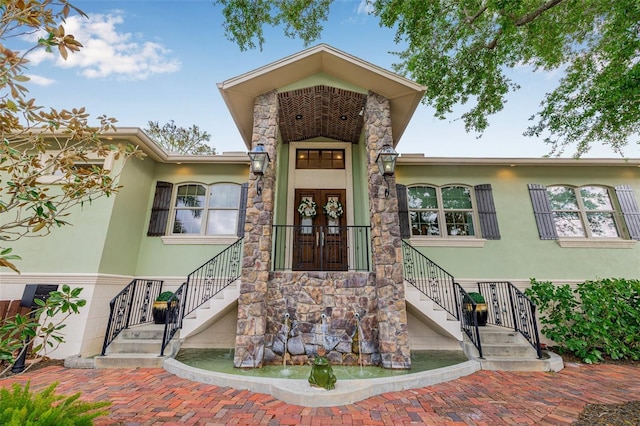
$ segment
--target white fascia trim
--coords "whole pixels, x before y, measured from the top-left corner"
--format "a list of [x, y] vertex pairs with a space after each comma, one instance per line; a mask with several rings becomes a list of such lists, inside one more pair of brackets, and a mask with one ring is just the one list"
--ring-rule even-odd
[[602, 158], [582, 158], [578, 159], [570, 158], [484, 158], [462, 157], [426, 157], [425, 154], [417, 153], [402, 153], [397, 160], [397, 165], [430, 165], [434, 166], [441, 165], [445, 166], [449, 165], [462, 166], [504, 166], [508, 167], [529, 166], [580, 166], [584, 167], [605, 166], [609, 167], [613, 166], [626, 167], [640, 167], [640, 159]]
[[563, 248], [601, 248], [624, 249], [629, 249], [634, 247], [637, 242], [633, 240], [613, 239], [588, 239], [560, 239], [556, 240], [558, 245]]
[[479, 248], [483, 248], [488, 240], [480, 238], [440, 238], [418, 237], [414, 237], [410, 239], [410, 244], [415, 247], [460, 247]]
[[235, 243], [238, 239], [237, 235], [221, 236], [213, 236], [191, 235], [188, 236], [182, 235], [161, 236], [162, 244], [169, 245], [227, 245]]

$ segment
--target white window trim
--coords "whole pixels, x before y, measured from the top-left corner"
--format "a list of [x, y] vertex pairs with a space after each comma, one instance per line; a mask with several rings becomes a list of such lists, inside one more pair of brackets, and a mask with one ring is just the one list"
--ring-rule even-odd
[[627, 240], [619, 238], [591, 238], [581, 237], [569, 238], [566, 237], [557, 239], [556, 241], [559, 246], [563, 248], [601, 248], [624, 249], [628, 249], [632, 248], [636, 245], [637, 241], [633, 240]]
[[240, 238], [235, 235], [221, 235], [211, 236], [188, 234], [176, 234], [172, 235], [160, 236], [164, 245], [222, 245], [220, 244], [229, 245], [234, 243]]
[[483, 248], [488, 240], [483, 238], [463, 237], [451, 237], [445, 238], [439, 237], [417, 236], [412, 236], [410, 239], [410, 244], [415, 247], [458, 247], [479, 248]]
[[[88, 154], [88, 161], [77, 163], [83, 165], [94, 165], [101, 166], [102, 169], [110, 172], [113, 168], [115, 160], [115, 152], [111, 152], [105, 157], [99, 157], [93, 153]], [[43, 168], [42, 171], [43, 174], [37, 177], [36, 182], [42, 184], [63, 184], [67, 182], [64, 177], [65, 176], [51, 174], [47, 174], [49, 168]], [[44, 161], [46, 157], [59, 155], [60, 151], [47, 151], [47, 152], [40, 154], [41, 160]]]
[[[407, 193], [410, 188], [419, 187], [431, 187], [436, 189], [436, 196], [439, 208], [435, 209], [421, 209], [424, 211], [433, 211], [437, 210], [438, 220], [440, 225], [440, 236], [415, 235], [410, 236], [411, 241], [415, 241], [417, 246], [437, 246], [468, 247], [483, 247], [486, 239], [481, 238], [479, 225], [479, 221], [475, 197], [475, 193], [473, 185], [454, 183], [441, 185], [427, 184], [416, 184], [407, 186]], [[446, 229], [446, 212], [467, 212], [472, 212], [472, 222], [475, 236], [456, 236], [448, 235]], [[472, 205], [472, 209], [443, 209], [442, 189], [447, 187], [462, 187], [470, 190], [470, 196]], [[409, 221], [410, 231], [411, 229], [411, 212], [416, 210], [408, 206]], [[431, 240], [433, 244], [426, 244], [421, 241]], [[453, 243], [445, 244], [448, 240]], [[457, 239], [461, 243], [455, 243]]]
[[[187, 234], [173, 233], [175, 218], [177, 194], [180, 187], [186, 185], [200, 185], [206, 188], [205, 205], [202, 209], [208, 218], [209, 211], [214, 210], [235, 210], [228, 208], [209, 208], [210, 187], [219, 184], [228, 184], [237, 185], [241, 191], [241, 184], [234, 182], [216, 182], [208, 184], [190, 181], [188, 182], [175, 183], [171, 200], [170, 217], [168, 223], [167, 235], [161, 237], [163, 243], [168, 245], [175, 244], [230, 244], [238, 240], [236, 233], [228, 234], [206, 235], [206, 219], [201, 226], [200, 234]], [[239, 214], [241, 199], [235, 211]]]
[[[632, 240], [623, 239], [624, 233], [618, 218], [621, 214], [617, 198], [614, 191], [606, 185], [588, 185], [576, 186], [559, 184], [547, 186], [547, 192], [549, 188], [560, 187], [571, 188], [574, 194], [577, 206], [577, 210], [556, 210], [552, 208], [552, 213], [559, 212], [566, 212], [577, 213], [583, 229], [584, 235], [580, 237], [572, 237], [558, 236], [557, 242], [560, 247], [571, 248], [631, 248], [636, 243]], [[588, 219], [588, 213], [598, 212], [611, 213], [619, 237], [594, 237]], [[580, 190], [585, 187], [591, 187], [602, 188], [606, 190], [613, 210], [588, 210], [584, 204]], [[558, 231], [554, 214], [554, 225]]]

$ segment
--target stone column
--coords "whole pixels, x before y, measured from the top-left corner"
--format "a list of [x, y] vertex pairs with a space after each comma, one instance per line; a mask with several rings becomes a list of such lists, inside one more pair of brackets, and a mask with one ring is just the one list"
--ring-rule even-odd
[[368, 183], [371, 225], [372, 229], [372, 258], [376, 281], [378, 305], [379, 339], [382, 366], [386, 368], [407, 369], [411, 367], [410, 350], [407, 325], [407, 317], [403, 279], [403, 263], [398, 211], [397, 193], [395, 183], [395, 176], [386, 177], [389, 184], [389, 197], [385, 198], [386, 184], [375, 162], [378, 154], [385, 143], [393, 146], [390, 107], [389, 99], [369, 91], [365, 108], [365, 134], [368, 162]]
[[263, 144], [270, 157], [269, 166], [261, 179], [262, 193], [258, 195], [256, 187], [257, 177], [251, 173], [248, 190], [244, 243], [244, 249], [238, 310], [234, 363], [234, 367], [253, 368], [261, 367], [263, 361], [266, 326], [266, 298], [271, 258], [276, 160], [276, 149], [278, 124], [277, 119], [277, 93], [273, 91], [256, 97], [254, 107], [254, 119], [252, 143], [252, 150], [259, 142]]

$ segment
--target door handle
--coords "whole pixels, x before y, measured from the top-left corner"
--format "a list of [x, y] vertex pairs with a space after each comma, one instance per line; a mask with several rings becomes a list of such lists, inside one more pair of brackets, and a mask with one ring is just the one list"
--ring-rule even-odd
[[324, 231], [321, 231], [321, 239], [320, 237], [321, 246], [324, 247]]
[[317, 230], [316, 232], [316, 245], [318, 248], [319, 244], [319, 234]]

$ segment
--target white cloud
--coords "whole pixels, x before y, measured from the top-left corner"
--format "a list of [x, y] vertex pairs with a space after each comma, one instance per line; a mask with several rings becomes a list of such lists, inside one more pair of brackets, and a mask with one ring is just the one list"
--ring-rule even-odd
[[123, 15], [119, 12], [109, 14], [91, 14], [88, 19], [75, 16], [68, 18], [64, 26], [66, 34], [73, 34], [76, 40], [82, 43], [84, 47], [78, 52], [70, 54], [65, 62], [58, 54], [48, 54], [41, 48], [28, 56], [32, 64], [36, 65], [43, 61], [52, 61], [54, 65], [63, 68], [74, 68], [79, 70], [80, 74], [88, 78], [101, 78], [112, 77], [136, 80], [144, 80], [153, 74], [177, 72], [182, 64], [176, 59], [171, 57], [171, 51], [159, 43], [141, 40], [141, 34], [118, 32], [116, 27], [124, 23]]
[[360, 0], [357, 11], [358, 14], [371, 14], [374, 10], [372, 2], [369, 0]]
[[41, 86], [47, 86], [51, 85], [55, 83], [55, 80], [45, 77], [37, 75], [28, 75], [26, 76], [30, 78], [30, 83]]

